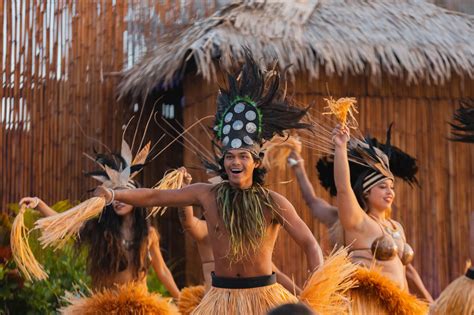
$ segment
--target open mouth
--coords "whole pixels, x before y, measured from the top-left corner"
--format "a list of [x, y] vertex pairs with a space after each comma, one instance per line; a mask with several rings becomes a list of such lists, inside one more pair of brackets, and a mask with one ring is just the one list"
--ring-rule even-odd
[[230, 169], [231, 173], [234, 174], [239, 174], [243, 172], [243, 169], [237, 168], [234, 168]]

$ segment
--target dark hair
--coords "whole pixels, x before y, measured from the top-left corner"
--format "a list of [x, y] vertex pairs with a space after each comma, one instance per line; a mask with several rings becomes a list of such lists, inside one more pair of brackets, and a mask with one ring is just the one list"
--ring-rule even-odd
[[132, 251], [131, 261], [128, 260], [127, 250], [123, 244], [123, 238], [121, 232], [123, 218], [116, 214], [112, 205], [105, 207], [102, 213], [99, 217], [87, 221], [81, 231], [77, 246], [86, 245], [88, 250], [87, 265], [88, 271], [92, 278], [93, 283], [97, 284], [104, 280], [112, 273], [117, 273], [123, 271], [131, 265], [134, 277], [138, 277], [139, 273], [148, 269], [146, 258], [148, 244], [149, 224], [146, 218], [147, 214], [146, 209], [142, 208], [133, 208], [133, 242], [130, 251]]
[[309, 308], [309, 307], [304, 304], [300, 303], [296, 303], [298, 304], [284, 304], [273, 309], [268, 312], [267, 315], [315, 315], [316, 313]]
[[[254, 169], [252, 177], [254, 183], [261, 185], [263, 185], [265, 180], [265, 177], [267, 172], [266, 168], [262, 167], [259, 167]], [[225, 171], [224, 162], [225, 154], [223, 154], [223, 155], [219, 160], [219, 167], [220, 165], [219, 175], [222, 179], [226, 180], [228, 179], [228, 175]], [[263, 158], [251, 152], [250, 153], [252, 157], [255, 162], [261, 162], [262, 159]]]

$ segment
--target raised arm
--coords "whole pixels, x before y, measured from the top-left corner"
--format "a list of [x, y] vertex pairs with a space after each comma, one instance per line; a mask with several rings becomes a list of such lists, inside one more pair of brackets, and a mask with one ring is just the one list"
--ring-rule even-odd
[[212, 185], [208, 184], [199, 183], [190, 185], [181, 189], [171, 190], [162, 190], [143, 188], [136, 189], [116, 190], [113, 191], [102, 186], [97, 187], [93, 194], [96, 196], [103, 196], [109, 203], [113, 200], [116, 200], [138, 207], [166, 206], [171, 207], [182, 207], [192, 205], [201, 205], [201, 197], [208, 194]]
[[324, 224], [329, 228], [337, 221], [338, 217], [337, 208], [331, 205], [323, 199], [316, 196], [313, 186], [310, 181], [306, 173], [304, 166], [304, 161], [300, 155], [296, 151], [292, 151], [288, 159], [290, 165], [294, 171], [300, 188], [304, 199], [307, 205], [310, 209], [313, 216]]
[[27, 208], [38, 210], [41, 214], [42, 216], [46, 217], [51, 216], [57, 214], [57, 212], [51, 208], [43, 201], [40, 198], [36, 197], [25, 197], [20, 200], [19, 205], [25, 204]]
[[335, 146], [334, 167], [334, 175], [337, 192], [337, 201], [340, 221], [344, 229], [360, 229], [366, 215], [362, 208], [360, 207], [354, 192], [351, 186], [349, 165], [347, 153], [347, 143], [349, 139], [349, 129], [346, 127], [338, 127], [333, 130], [333, 141]]
[[163, 284], [168, 291], [169, 291], [173, 298], [178, 299], [180, 292], [169, 269], [166, 265], [162, 256], [160, 249], [159, 242], [159, 238], [156, 230], [152, 227], [150, 230], [151, 245], [150, 246], [151, 262], [152, 266], [156, 273], [158, 278]]
[[289, 234], [302, 249], [306, 255], [309, 271], [313, 271], [324, 262], [321, 248], [308, 227], [302, 219], [298, 215], [292, 204], [284, 197], [272, 191], [272, 196], [277, 204], [279, 213], [281, 216], [283, 222], [283, 226]]

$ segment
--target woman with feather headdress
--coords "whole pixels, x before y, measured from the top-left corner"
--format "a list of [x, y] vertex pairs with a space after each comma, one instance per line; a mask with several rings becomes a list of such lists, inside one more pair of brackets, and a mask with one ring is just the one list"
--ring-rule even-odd
[[[160, 250], [159, 239], [159, 232], [149, 223], [147, 209], [140, 207], [135, 207], [119, 201], [115, 201], [105, 206], [98, 217], [92, 218], [85, 222], [80, 231], [76, 242], [78, 246], [85, 246], [88, 251], [87, 259], [88, 271], [91, 276], [93, 295], [89, 297], [78, 297], [71, 294], [66, 294], [66, 300], [72, 304], [60, 310], [64, 314], [95, 314], [100, 313], [129, 314], [177, 314], [177, 309], [166, 299], [157, 294], [149, 293], [146, 286], [146, 275], [150, 264], [156, 272], [158, 279], [162, 282], [173, 298], [179, 299], [179, 291], [170, 271], [165, 263]], [[146, 162], [150, 147], [148, 143], [133, 159], [131, 149], [123, 139], [121, 154], [107, 154], [97, 153], [93, 159], [99, 165], [101, 169], [85, 174], [102, 182], [105, 186], [119, 190], [134, 189], [140, 187], [137, 181], [132, 178], [141, 171]], [[37, 197], [25, 197], [19, 202], [30, 208], [38, 210], [44, 217], [51, 218], [59, 215], [43, 201]]]

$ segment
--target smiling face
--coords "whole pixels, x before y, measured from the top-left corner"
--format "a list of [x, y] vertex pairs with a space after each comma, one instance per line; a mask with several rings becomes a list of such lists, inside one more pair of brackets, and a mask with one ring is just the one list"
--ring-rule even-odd
[[254, 169], [260, 165], [260, 162], [256, 162], [250, 152], [246, 150], [240, 149], [233, 149], [226, 152], [224, 156], [224, 168], [226, 173], [228, 177], [229, 182], [232, 186], [243, 189], [248, 188], [252, 185], [253, 175]]
[[378, 210], [380, 211], [384, 211], [391, 208], [394, 198], [395, 198], [394, 183], [392, 179], [386, 179], [379, 183], [369, 190], [365, 198], [370, 209]]

